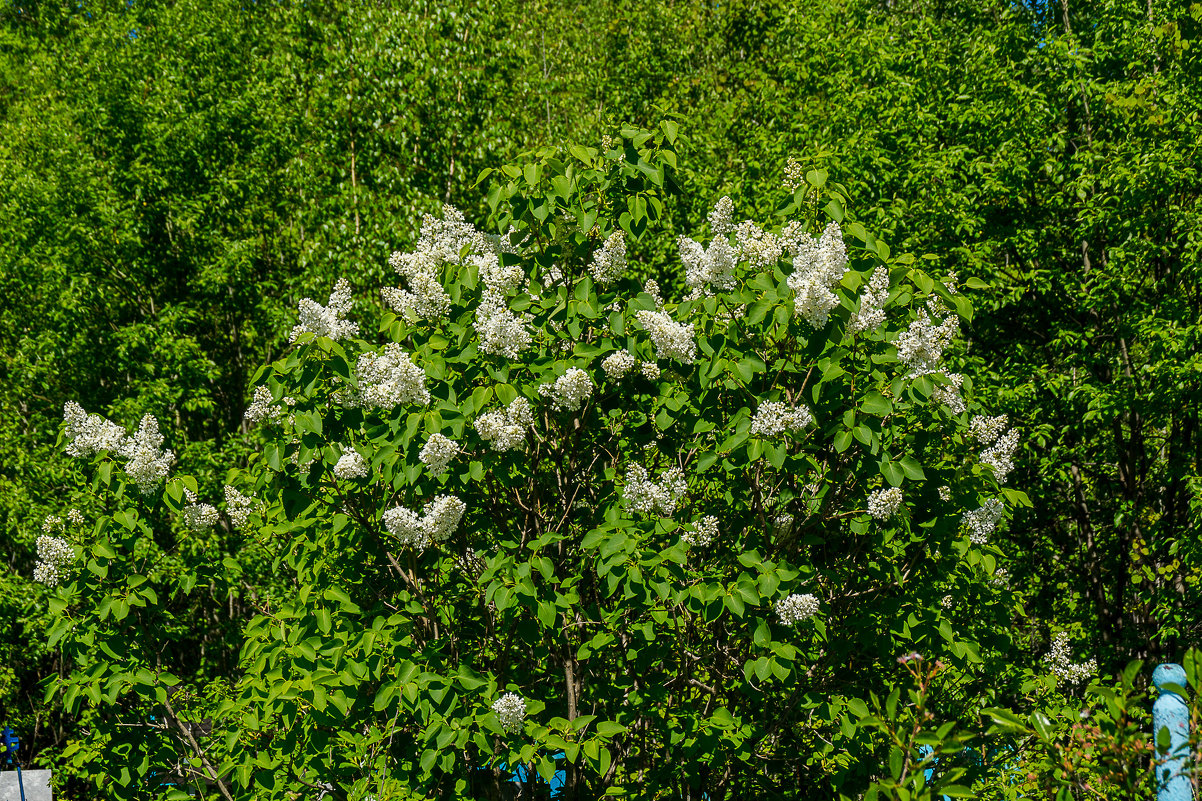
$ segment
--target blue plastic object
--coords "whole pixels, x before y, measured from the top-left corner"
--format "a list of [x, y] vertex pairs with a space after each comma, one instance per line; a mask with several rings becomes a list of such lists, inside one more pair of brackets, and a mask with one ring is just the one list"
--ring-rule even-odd
[[[1153, 737], [1156, 744], [1157, 760], [1156, 772], [1158, 801], [1191, 801], [1193, 797], [1192, 784], [1185, 765], [1188, 757], [1189, 727], [1189, 709], [1184, 698], [1168, 685], [1184, 689], [1187, 683], [1185, 670], [1178, 664], [1167, 663], [1157, 666], [1151, 679], [1161, 694], [1153, 704], [1152, 716]], [[1158, 736], [1163, 729], [1168, 729], [1169, 747], [1167, 752], [1161, 749]]]

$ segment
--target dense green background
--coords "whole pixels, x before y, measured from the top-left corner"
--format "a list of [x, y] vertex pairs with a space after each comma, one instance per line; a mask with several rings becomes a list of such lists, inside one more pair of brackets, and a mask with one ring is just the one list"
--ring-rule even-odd
[[[680, 123], [683, 196], [669, 207], [681, 230], [696, 230], [716, 196], [729, 192], [747, 217], [768, 218], [789, 156], [846, 186], [856, 215], [899, 250], [933, 255], [932, 270], [982, 278], [967, 357], [979, 385], [1027, 434], [1016, 484], [1036, 502], [1005, 534], [1013, 582], [1028, 594], [1027, 617], [1014, 623], [1026, 660], [1037, 666], [1053, 631], [1068, 627], [1078, 650], [1112, 673], [1132, 658], [1173, 658], [1198, 641], [1200, 542], [1192, 532], [1202, 514], [1200, 399], [1202, 66], [1198, 48], [1202, 6], [1164, 0], [1013, 5], [1005, 2], [700, 2], [305, 4], [204, 2], [11, 4], [0, 11], [0, 506], [5, 568], [0, 578], [0, 721], [23, 732], [31, 761], [49, 766], [82, 724], [42, 701], [41, 681], [60, 667], [44, 645], [45, 594], [30, 581], [38, 526], [69, 478], [54, 442], [67, 398], [132, 425], [144, 411], [158, 415], [186, 467], [214, 484], [249, 446], [240, 426], [252, 371], [283, 348], [300, 297], [323, 299], [336, 276], [350, 276], [364, 311], [378, 307], [388, 254], [413, 242], [422, 215], [450, 202], [480, 221], [485, 212], [475, 176], [539, 144], [596, 143], [624, 122], [651, 126], [668, 116]], [[228, 671], [259, 575], [258, 566], [230, 563], [236, 577], [193, 610], [198, 676]], [[671, 248], [643, 254], [648, 275], [674, 274]], [[229, 545], [214, 537], [185, 546], [219, 551]]]

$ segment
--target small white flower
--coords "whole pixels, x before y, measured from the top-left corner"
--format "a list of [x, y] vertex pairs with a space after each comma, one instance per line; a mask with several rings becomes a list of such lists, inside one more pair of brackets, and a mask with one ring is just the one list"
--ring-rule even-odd
[[1013, 468], [1013, 457], [1018, 445], [1018, 430], [1011, 429], [996, 440], [994, 444], [980, 454], [980, 462], [991, 469], [999, 483], [1004, 483], [1009, 473]]
[[878, 266], [873, 269], [866, 287], [860, 298], [859, 308], [849, 318], [849, 330], [854, 333], [859, 332], [873, 332], [885, 322], [884, 305], [889, 295], [889, 272], [886, 268]]
[[636, 513], [654, 514], [654, 512], [669, 518], [674, 512], [677, 504], [687, 491], [687, 484], [683, 472], [677, 467], [670, 468], [664, 472], [658, 482], [651, 480], [643, 465], [633, 464], [628, 468], [623, 495], [629, 508]]
[[780, 436], [787, 432], [800, 430], [810, 425], [813, 421], [811, 413], [804, 407], [791, 406], [783, 402], [771, 401], [764, 401], [759, 406], [752, 420], [749, 434], [759, 437], [771, 438]]
[[1097, 672], [1097, 663], [1093, 658], [1082, 663], [1073, 663], [1071, 659], [1071, 649], [1069, 643], [1069, 635], [1065, 632], [1059, 632], [1054, 636], [1048, 653], [1043, 659], [1049, 663], [1049, 669], [1061, 679], [1073, 684], [1077, 684], [1087, 679]]
[[951, 489], [949, 485], [944, 485], [938, 488], [938, 494], [941, 500], [948, 503], [951, 499]]
[[434, 433], [429, 438], [419, 454], [420, 461], [426, 465], [431, 476], [436, 477], [444, 473], [449, 464], [461, 451], [456, 443], [440, 433]]
[[702, 547], [708, 546], [716, 539], [719, 532], [717, 518], [713, 516], [706, 516], [694, 524], [694, 530], [684, 532], [681, 537], [682, 542], [689, 546]]
[[641, 374], [646, 378], [653, 381], [659, 379], [661, 375], [661, 371], [658, 365], [652, 361], [646, 361], [641, 364], [640, 369]]
[[992, 444], [1007, 427], [1007, 415], [992, 416], [975, 415], [970, 419], [969, 430], [972, 437], [984, 445]]
[[953, 414], [961, 414], [965, 412], [966, 407], [960, 392], [963, 381], [963, 376], [959, 374], [949, 373], [943, 368], [939, 372], [951, 382], [947, 385], [936, 385], [932, 393], [932, 398], [948, 407]]
[[803, 230], [792, 228], [787, 234], [782, 232], [783, 247], [792, 253], [794, 272], [787, 278], [787, 285], [795, 294], [795, 315], [804, 319], [815, 329], [821, 329], [826, 325], [830, 311], [840, 303], [833, 290], [847, 272], [847, 257], [841, 231], [837, 223], [832, 222], [825, 229], [820, 239], [816, 240]]
[[122, 446], [126, 438], [126, 431], [120, 426], [97, 414], [88, 414], [77, 402], [69, 401], [64, 406], [64, 435], [68, 442], [65, 449], [67, 454], [73, 457], [86, 457], [99, 452], [106, 451], [116, 454]]
[[383, 521], [388, 531], [399, 540], [401, 545], [414, 547], [419, 550], [428, 547], [431, 543], [445, 541], [457, 528], [467, 507], [461, 500], [452, 496], [441, 495], [425, 505], [422, 517], [406, 507], [395, 507], [386, 511], [383, 516]]
[[816, 596], [809, 594], [793, 594], [777, 602], [775, 609], [782, 623], [786, 625], [792, 625], [814, 616], [820, 608], [820, 603]]
[[58, 585], [66, 574], [67, 567], [75, 560], [74, 550], [68, 541], [60, 537], [45, 534], [40, 536], [37, 541], [37, 554], [39, 561], [35, 568], [33, 577], [36, 582], [52, 587]]
[[499, 452], [510, 451], [525, 442], [526, 431], [533, 425], [534, 419], [529, 403], [525, 397], [519, 396], [504, 409], [485, 413], [476, 419], [474, 425], [481, 437]]
[[57, 515], [50, 515], [45, 518], [41, 527], [43, 532], [47, 534], [61, 533], [64, 529], [64, 525], [62, 517]]
[[544, 384], [539, 387], [540, 394], [549, 399], [553, 408], [559, 411], [575, 412], [580, 409], [583, 403], [592, 395], [594, 388], [593, 382], [586, 372], [579, 368], [571, 367], [552, 384]]
[[345, 278], [340, 278], [335, 285], [327, 306], [322, 306], [309, 298], [305, 298], [300, 301], [298, 309], [299, 321], [293, 329], [289, 341], [294, 343], [301, 334], [309, 332], [335, 340], [359, 334], [358, 324], [340, 319], [351, 310], [352, 301], [350, 286]]
[[964, 513], [961, 522], [969, 528], [971, 542], [978, 545], [986, 545], [989, 536], [996, 527], [1002, 516], [1004, 508], [1002, 503], [997, 499], [989, 499], [981, 508]]
[[901, 488], [897, 487], [892, 487], [876, 490], [870, 494], [867, 505], [868, 513], [874, 518], [881, 521], [887, 520], [894, 516], [900, 508], [903, 496]]
[[224, 486], [224, 493], [228, 516], [234, 529], [241, 529], [246, 525], [253, 509], [253, 498], [242, 494], [234, 487], [228, 485]]
[[697, 345], [694, 339], [694, 327], [692, 323], [675, 323], [667, 312], [654, 312], [643, 310], [636, 313], [637, 321], [647, 330], [655, 347], [657, 359], [674, 359], [685, 364], [691, 364], [696, 358]]
[[491, 708], [497, 715], [500, 720], [503, 729], [507, 732], [512, 733], [520, 730], [526, 715], [526, 704], [519, 696], [513, 693], [507, 693], [494, 701]]
[[626, 245], [622, 229], [616, 229], [607, 239], [601, 249], [596, 252], [593, 263], [589, 268], [595, 281], [602, 285], [614, 282], [621, 277], [626, 267]]
[[430, 394], [425, 385], [426, 373], [412, 361], [412, 355], [407, 353], [396, 343], [389, 343], [381, 354], [369, 353], [362, 354], [357, 361], [356, 370], [358, 389], [355, 393], [345, 392], [340, 395], [342, 402], [353, 407], [376, 407], [388, 410], [403, 404], [427, 405], [430, 401]]
[[511, 311], [505, 295], [493, 289], [486, 289], [477, 310], [473, 326], [479, 338], [479, 350], [484, 353], [503, 356], [510, 359], [515, 359], [531, 344], [532, 336], [527, 326], [532, 318], [528, 315], [517, 314]]
[[143, 494], [148, 495], [156, 491], [165, 479], [175, 459], [173, 452], [160, 450], [163, 440], [156, 417], [148, 414], [142, 418], [139, 429], [136, 433], [125, 440], [119, 452], [120, 456], [126, 459], [125, 472], [136, 483]]
[[82, 513], [78, 509], [72, 508], [67, 512], [67, 518], [70, 523], [77, 526], [81, 526], [85, 524], [85, 519]]
[[900, 334], [895, 342], [899, 359], [910, 368], [910, 376], [915, 377], [941, 371], [939, 362], [945, 349], [949, 347], [959, 330], [959, 322], [955, 316], [949, 315], [936, 324], [932, 320], [942, 310], [933, 302], [928, 309], [919, 310], [918, 317], [909, 325], [908, 329]]
[[357, 450], [346, 446], [345, 451], [333, 468], [333, 473], [336, 478], [344, 481], [363, 478], [369, 476], [369, 466]]
[[602, 369], [611, 380], [616, 380], [620, 379], [624, 376], [635, 366], [636, 362], [635, 358], [627, 350], [623, 349], [612, 354], [602, 361]]
[[774, 535], [782, 537], [787, 536], [792, 532], [795, 521], [794, 516], [788, 512], [784, 512], [773, 518]]

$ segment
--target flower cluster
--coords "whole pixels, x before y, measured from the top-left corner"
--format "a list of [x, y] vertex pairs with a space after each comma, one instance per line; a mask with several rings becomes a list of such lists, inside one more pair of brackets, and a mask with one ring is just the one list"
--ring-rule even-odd
[[387, 288], [381, 291], [385, 302], [394, 309], [411, 319], [439, 320], [447, 314], [451, 306], [451, 300], [440, 281], [441, 268], [448, 263], [459, 264], [463, 253], [477, 257], [507, 250], [504, 239], [486, 236], [464, 220], [462, 213], [447, 204], [443, 206], [443, 220], [430, 215], [424, 215], [419, 240], [413, 253], [394, 252], [388, 262], [407, 285], [409, 289]]
[[352, 301], [350, 286], [346, 279], [342, 278], [336, 282], [327, 306], [322, 306], [308, 297], [301, 300], [298, 309], [299, 323], [293, 328], [289, 342], [294, 342], [302, 333], [311, 333], [335, 340], [359, 334], [358, 324], [340, 319], [351, 310]]
[[126, 438], [126, 432], [122, 427], [98, 414], [87, 414], [76, 401], [68, 401], [64, 407], [64, 436], [69, 440], [66, 446], [66, 453], [73, 457], [85, 457], [104, 451], [115, 453], [119, 452]]
[[1097, 663], [1093, 658], [1082, 663], [1073, 663], [1071, 659], [1071, 651], [1068, 634], [1062, 631], [1054, 636], [1048, 653], [1044, 658], [1049, 664], [1049, 669], [1061, 679], [1073, 684], [1077, 684], [1097, 673]]
[[761, 229], [754, 222], [746, 221], [738, 226], [735, 231], [736, 243], [738, 251], [743, 260], [747, 261], [749, 267], [755, 270], [763, 269], [775, 265], [782, 255], [784, 244], [778, 237]]
[[[43, 533], [37, 540], [37, 551], [38, 563], [35, 567], [33, 577], [35, 581], [50, 587], [57, 586], [64, 576], [66, 569], [75, 559], [75, 551], [67, 540], [61, 537]], [[61, 518], [57, 522], [61, 527]], [[47, 523], [51, 522], [49, 517]]]
[[691, 364], [696, 358], [697, 345], [694, 339], [694, 327], [692, 323], [676, 323], [667, 312], [653, 312], [646, 309], [635, 314], [638, 321], [649, 333], [656, 351], [657, 358], [677, 360], [685, 364]]
[[782, 512], [773, 518], [772, 522], [774, 534], [779, 537], [783, 537], [787, 536], [792, 532], [795, 521], [795, 516], [787, 512]]
[[983, 444], [991, 444], [1000, 436], [1007, 426], [1007, 415], [1000, 415], [991, 417], [982, 415], [974, 415], [969, 424], [969, 430], [972, 437]]
[[694, 524], [693, 531], [685, 531], [680, 538], [686, 545], [698, 547], [706, 547], [716, 539], [719, 532], [718, 519], [714, 516], [706, 516]]
[[586, 372], [579, 368], [571, 367], [552, 384], [542, 384], [539, 388], [540, 394], [549, 399], [553, 408], [559, 411], [573, 412], [578, 410], [584, 402], [592, 395], [594, 388], [593, 382]]
[[708, 249], [688, 237], [681, 236], [677, 242], [681, 261], [686, 271], [686, 283], [691, 289], [700, 292], [712, 286], [721, 290], [729, 290], [735, 286], [734, 271], [739, 255], [729, 242], [728, 235], [735, 230], [732, 222], [733, 204], [728, 197], [722, 197], [709, 216], [712, 238]]
[[81, 526], [86, 522], [84, 516], [78, 509], [72, 508], [67, 512], [67, 519], [72, 525]]
[[1000, 522], [1004, 508], [1002, 503], [997, 499], [989, 499], [984, 505], [975, 510], [965, 512], [961, 522], [969, 528], [971, 542], [978, 545], [986, 544], [989, 536]]
[[478, 256], [473, 256], [470, 260], [477, 267], [480, 279], [488, 290], [502, 294], [517, 290], [526, 280], [526, 275], [520, 266], [514, 263], [504, 264], [498, 253], [491, 252]]
[[333, 469], [334, 476], [340, 480], [350, 480], [364, 478], [369, 475], [369, 468], [366, 462], [356, 449], [347, 446]]
[[533, 425], [534, 419], [529, 403], [526, 398], [519, 396], [504, 409], [486, 413], [477, 418], [474, 425], [481, 437], [491, 445], [493, 449], [499, 452], [507, 451], [517, 447], [525, 441], [526, 430]]
[[196, 494], [185, 487], [184, 492], [187, 503], [182, 512], [182, 519], [185, 526], [192, 531], [199, 532], [207, 530], [216, 524], [218, 520], [218, 513], [215, 507], [209, 504], [199, 502]]
[[479, 350], [484, 353], [503, 356], [510, 359], [516, 359], [520, 353], [530, 345], [532, 337], [527, 325], [530, 319], [529, 315], [516, 314], [510, 310], [505, 294], [493, 289], [486, 289], [479, 305], [476, 310], [473, 326], [479, 338]]
[[949, 347], [959, 330], [959, 320], [951, 314], [936, 323], [934, 319], [938, 318], [943, 310], [937, 303], [930, 303], [927, 309], [919, 310], [918, 316], [910, 325], [907, 330], [899, 335], [895, 343], [899, 359], [909, 367], [911, 378], [940, 371], [939, 362], [945, 349]]
[[253, 510], [254, 501], [252, 497], [244, 495], [232, 486], [227, 485], [223, 488], [226, 505], [226, 510], [234, 529], [241, 529], [246, 525]]
[[759, 406], [752, 420], [750, 430], [751, 435], [768, 438], [780, 436], [787, 432], [803, 429], [813, 423], [813, 417], [807, 408], [794, 406], [779, 401], [764, 401]]
[[526, 704], [519, 696], [513, 693], [506, 693], [491, 704], [492, 710], [497, 714], [503, 729], [507, 732], [515, 732], [520, 730], [526, 715]]
[[429, 438], [419, 454], [420, 461], [425, 464], [431, 476], [437, 477], [445, 471], [450, 463], [461, 451], [457, 443], [440, 433], [434, 433]]
[[901, 506], [903, 495], [900, 486], [874, 490], [869, 496], [867, 504], [867, 511], [874, 518], [881, 521], [888, 520], [896, 514]]
[[339, 396], [346, 405], [354, 407], [377, 407], [385, 409], [392, 409], [401, 404], [413, 403], [424, 405], [430, 403], [430, 394], [425, 385], [425, 373], [397, 343], [389, 343], [382, 354], [366, 353], [360, 356], [356, 364], [357, 392], [345, 391]]
[[784, 247], [793, 253], [794, 271], [787, 280], [787, 285], [795, 294], [795, 315], [804, 318], [815, 330], [826, 326], [830, 311], [840, 303], [833, 290], [847, 271], [847, 257], [841, 231], [837, 223], [832, 222], [825, 229], [820, 239], [816, 240], [806, 232], [793, 229], [793, 237], [782, 237], [785, 241]]
[[651, 514], [656, 513], [669, 518], [674, 512], [679, 501], [687, 493], [687, 483], [683, 473], [678, 467], [672, 467], [665, 471], [658, 482], [651, 480], [646, 470], [642, 465], [635, 464], [628, 467], [623, 494], [629, 508], [633, 512]]
[[388, 531], [399, 540], [402, 546], [411, 546], [419, 550], [428, 547], [431, 543], [445, 541], [457, 528], [466, 508], [462, 501], [452, 496], [440, 495], [424, 506], [421, 518], [415, 512], [405, 507], [395, 507], [386, 511], [383, 516], [383, 522]]
[[612, 354], [602, 361], [602, 368], [608, 377], [613, 380], [617, 380], [621, 378], [634, 368], [636, 361], [634, 357], [627, 350], [623, 349]]
[[259, 385], [253, 392], [251, 405], [247, 408], [244, 414], [244, 419], [253, 424], [265, 421], [278, 422], [285, 414], [283, 407], [275, 405], [270, 389], [264, 385]]
[[640, 373], [647, 379], [652, 381], [660, 379], [661, 371], [658, 365], [652, 361], [645, 361], [640, 366]]
[[960, 391], [963, 384], [963, 376], [956, 373], [949, 373], [944, 369], [940, 369], [939, 374], [945, 377], [949, 383], [945, 385], [941, 384], [934, 387], [931, 398], [946, 406], [954, 414], [963, 414], [967, 409]]
[[593, 279], [599, 284], [609, 284], [619, 279], [625, 270], [627, 263], [627, 257], [626, 244], [623, 231], [617, 228], [606, 240], [601, 249], [594, 254], [594, 260], [590, 268]]
[[791, 594], [790, 596], [777, 602], [775, 606], [775, 610], [784, 625], [794, 625], [815, 615], [819, 609], [820, 605], [819, 600], [813, 594]]
[[1011, 429], [997, 439], [993, 445], [983, 451], [980, 455], [980, 462], [992, 470], [999, 483], [1004, 483], [1009, 473], [1013, 468], [1013, 457], [1018, 445], [1018, 430]]
[[849, 330], [854, 333], [875, 331], [885, 322], [884, 306], [888, 298], [890, 281], [888, 268], [878, 266], [872, 271], [866, 288], [860, 297], [859, 307], [849, 318]]
[[163, 438], [159, 431], [157, 419], [149, 414], [142, 418], [138, 431], [129, 436], [121, 427], [96, 414], [88, 414], [75, 401], [69, 401], [64, 405], [65, 435], [69, 441], [65, 451], [76, 458], [104, 451], [111, 452], [125, 461], [125, 472], [136, 483], [143, 494], [152, 494], [166, 477], [175, 458], [171, 450], [161, 450]]

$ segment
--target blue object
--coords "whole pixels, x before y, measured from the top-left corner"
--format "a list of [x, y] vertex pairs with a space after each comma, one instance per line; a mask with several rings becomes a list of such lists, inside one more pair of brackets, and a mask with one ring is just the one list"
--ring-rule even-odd
[[[1152, 713], [1153, 739], [1158, 757], [1156, 763], [1157, 801], [1193, 801], [1192, 783], [1185, 767], [1188, 754], [1189, 726], [1189, 710], [1184, 698], [1172, 689], [1166, 687], [1171, 684], [1184, 689], [1187, 682], [1186, 673], [1179, 664], [1167, 663], [1156, 667], [1151, 678], [1161, 695], [1154, 701]], [[1167, 728], [1169, 736], [1169, 748], [1167, 752], [1160, 750], [1158, 733]]]
[[21, 772], [20, 763], [15, 760], [16, 753], [19, 749], [19, 739], [15, 734], [11, 728], [5, 727], [0, 735], [0, 751], [4, 756], [7, 763], [15, 763], [18, 785], [21, 801], [25, 801], [25, 797]]

